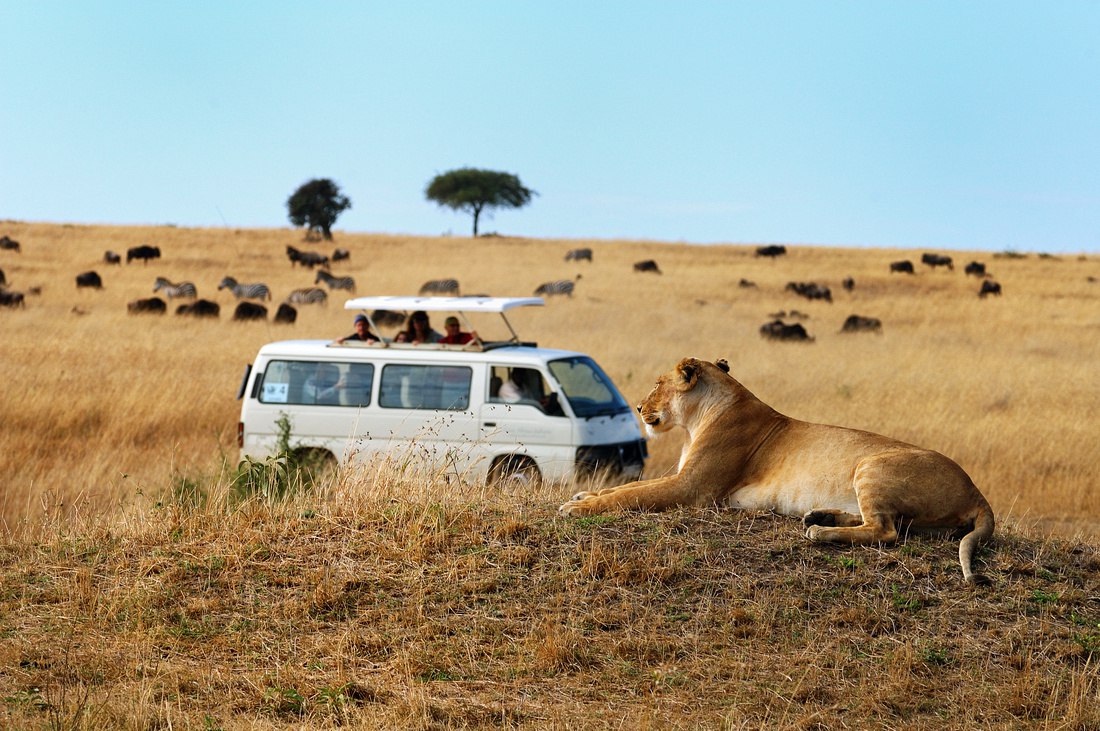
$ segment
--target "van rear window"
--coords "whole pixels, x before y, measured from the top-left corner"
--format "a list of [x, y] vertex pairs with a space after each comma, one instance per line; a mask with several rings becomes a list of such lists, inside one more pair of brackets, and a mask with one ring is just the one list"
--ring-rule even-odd
[[324, 405], [358, 407], [370, 405], [374, 370], [373, 364], [324, 361], [284, 361], [276, 360], [268, 363], [263, 379], [258, 399], [263, 403], [302, 405]]
[[442, 410], [465, 410], [469, 408], [472, 369], [460, 366], [444, 366], [392, 364], [383, 366], [380, 384], [379, 405], [385, 408], [396, 408]]

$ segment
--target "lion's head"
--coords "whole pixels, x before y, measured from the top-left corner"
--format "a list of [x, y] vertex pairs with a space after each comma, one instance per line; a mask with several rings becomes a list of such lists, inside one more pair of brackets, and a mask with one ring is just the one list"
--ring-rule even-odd
[[653, 434], [665, 432], [677, 426], [687, 426], [690, 422], [700, 401], [711, 395], [710, 387], [720, 379], [730, 383], [728, 364], [723, 358], [711, 363], [694, 358], [683, 358], [675, 368], [659, 377], [653, 389], [638, 405], [637, 409], [649, 433]]

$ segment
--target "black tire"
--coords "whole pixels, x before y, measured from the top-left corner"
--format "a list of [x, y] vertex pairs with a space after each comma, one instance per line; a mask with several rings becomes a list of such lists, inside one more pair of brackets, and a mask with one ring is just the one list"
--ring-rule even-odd
[[536, 465], [530, 458], [522, 456], [511, 456], [497, 459], [490, 469], [488, 483], [493, 486], [508, 489], [527, 489], [536, 488], [541, 485], [541, 475]]

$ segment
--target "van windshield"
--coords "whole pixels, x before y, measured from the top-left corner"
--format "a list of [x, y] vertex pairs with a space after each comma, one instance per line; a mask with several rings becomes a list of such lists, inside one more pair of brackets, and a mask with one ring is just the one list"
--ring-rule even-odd
[[631, 412], [629, 406], [608, 377], [595, 361], [587, 357], [578, 356], [551, 361], [548, 364], [550, 372], [560, 385], [563, 393], [577, 416], [583, 418]]

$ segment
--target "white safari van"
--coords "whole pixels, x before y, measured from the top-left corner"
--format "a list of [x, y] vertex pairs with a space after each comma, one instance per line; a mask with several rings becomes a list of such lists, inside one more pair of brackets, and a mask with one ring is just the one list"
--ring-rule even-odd
[[639, 478], [647, 456], [646, 445], [633, 411], [608, 376], [590, 356], [577, 352], [544, 348], [520, 341], [504, 313], [516, 307], [543, 305], [542, 298], [408, 297], [358, 297], [347, 301], [345, 309], [362, 310], [377, 334], [371, 311], [453, 313], [469, 326], [469, 313], [498, 313], [511, 337], [496, 341], [476, 340], [465, 345], [345, 342], [294, 340], [264, 344], [244, 377], [239, 396], [243, 399], [238, 434], [241, 458], [264, 459], [277, 451], [280, 418], [290, 420], [290, 449], [346, 464], [384, 457], [402, 461], [411, 460], [463, 480], [497, 482], [598, 480], [620, 482]]

